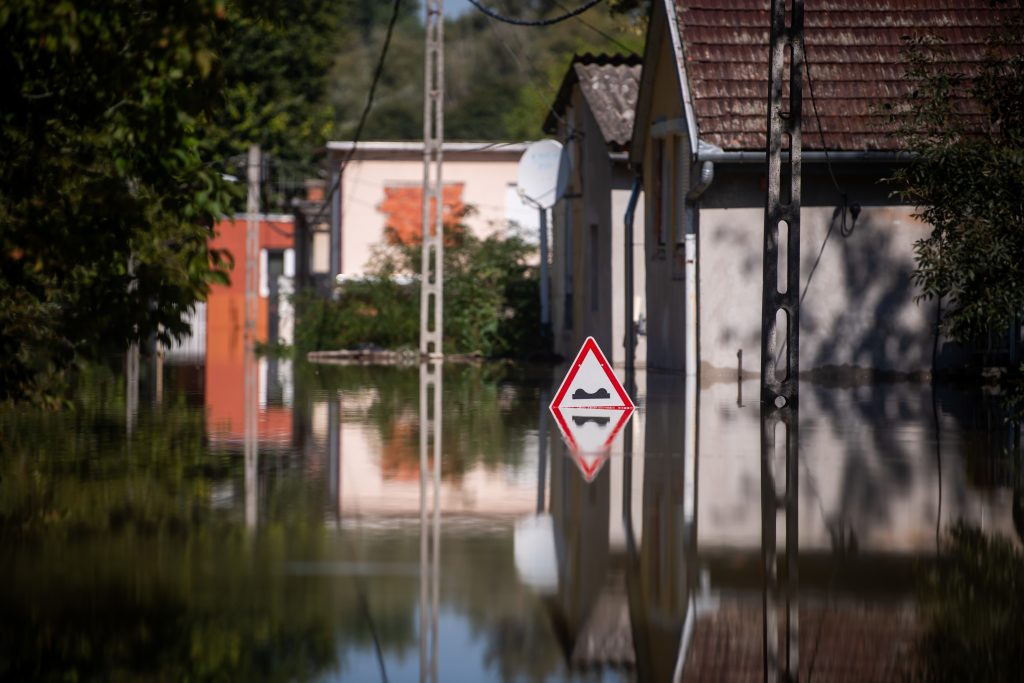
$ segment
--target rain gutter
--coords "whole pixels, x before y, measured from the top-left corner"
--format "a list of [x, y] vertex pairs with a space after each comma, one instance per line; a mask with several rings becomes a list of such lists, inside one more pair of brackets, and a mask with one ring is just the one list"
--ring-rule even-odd
[[[801, 152], [801, 161], [814, 163], [823, 162], [847, 163], [902, 162], [908, 161], [913, 156], [907, 152], [875, 151], [835, 151], [825, 152], [820, 150], [806, 151]], [[698, 147], [697, 160], [721, 163], [766, 163], [766, 154], [762, 151], [728, 151], [708, 145], [702, 142]]]

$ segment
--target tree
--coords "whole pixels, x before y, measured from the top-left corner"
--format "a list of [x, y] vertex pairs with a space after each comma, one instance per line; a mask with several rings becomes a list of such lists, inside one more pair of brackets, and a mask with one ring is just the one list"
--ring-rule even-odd
[[23, 398], [51, 401], [59, 394], [67, 370], [80, 360], [94, 358], [156, 336], [166, 342], [189, 331], [184, 315], [207, 294], [210, 284], [228, 278], [229, 258], [207, 247], [214, 220], [241, 207], [241, 186], [225, 182], [225, 174], [245, 173], [232, 159], [257, 142], [278, 166], [288, 163], [301, 180], [333, 124], [326, 85], [346, 7], [332, 8], [317, 0], [280, 3], [263, 0], [14, 0], [0, 6], [0, 96], [5, 104], [0, 112], [0, 401]]
[[[473, 9], [445, 23], [445, 136], [451, 140], [493, 140], [534, 139], [542, 134], [542, 125], [574, 52], [642, 52], [642, 4], [626, 0], [616, 3], [616, 13], [601, 5], [580, 17], [546, 27], [518, 27], [500, 23]], [[411, 3], [404, 3], [377, 93], [373, 114], [364, 131], [364, 139], [415, 140], [422, 136], [423, 32], [421, 8]], [[357, 123], [387, 21], [386, 3], [374, 3], [373, 12], [365, 7], [366, 0], [359, 0], [351, 10], [352, 19], [342, 30], [348, 36], [338, 53], [329, 88], [336, 119], [335, 133], [342, 137], [351, 136]], [[504, 15], [528, 19], [565, 14], [564, 4], [547, 0], [488, 0], [487, 5]]]
[[903, 105], [890, 111], [904, 146], [915, 154], [907, 165], [894, 174], [900, 198], [919, 207], [919, 217], [934, 227], [930, 235], [915, 244], [917, 266], [913, 276], [925, 299], [939, 298], [945, 302], [944, 330], [957, 341], [969, 341], [992, 329], [1005, 329], [1024, 307], [1024, 49], [1024, 21], [1019, 0], [1005, 14], [1004, 25], [989, 38], [986, 56], [974, 73], [951, 72], [946, 48], [934, 39], [919, 39], [909, 44], [908, 80], [914, 85]]
[[54, 4], [40, 0], [16, 0], [0, 8], [0, 70], [5, 74], [0, 117], [0, 399], [51, 396], [63, 373], [79, 355], [95, 356], [156, 334], [166, 339], [186, 331], [183, 315], [223, 273], [224, 260], [206, 247], [210, 224], [226, 208], [231, 197], [219, 171], [207, 162], [202, 134], [212, 108], [220, 101], [221, 71], [214, 49], [227, 13], [217, 0], [85, 0]]
[[230, 0], [226, 8], [228, 19], [220, 32], [218, 50], [223, 72], [223, 106], [216, 107], [212, 118], [213, 126], [209, 132], [214, 139], [218, 160], [238, 159], [240, 163], [228, 170], [244, 173], [243, 160], [248, 143], [259, 143], [265, 156], [272, 158], [271, 172], [279, 171], [282, 164], [296, 176], [313, 173], [316, 150], [322, 147], [332, 132], [333, 112], [327, 96], [331, 68], [342, 37], [340, 32], [352, 10], [345, 4], [308, 0], [277, 2], [270, 0]]

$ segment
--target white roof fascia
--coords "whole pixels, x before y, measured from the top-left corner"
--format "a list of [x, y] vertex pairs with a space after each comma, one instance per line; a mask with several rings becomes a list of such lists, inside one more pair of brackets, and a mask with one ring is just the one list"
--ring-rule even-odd
[[686, 71], [681, 38], [674, 0], [663, 0], [665, 8], [669, 32], [672, 43], [672, 47], [677, 69], [677, 75], [682, 97], [684, 113], [689, 137], [691, 156], [695, 157], [699, 139], [695, 114]]
[[[329, 152], [348, 152], [353, 150], [371, 152], [416, 153], [422, 153], [424, 146], [422, 141], [367, 141], [363, 142], [343, 141], [329, 141], [326, 147]], [[478, 142], [443, 142], [443, 152], [469, 152], [492, 153], [523, 152], [528, 148], [529, 142], [495, 142], [482, 141]]]

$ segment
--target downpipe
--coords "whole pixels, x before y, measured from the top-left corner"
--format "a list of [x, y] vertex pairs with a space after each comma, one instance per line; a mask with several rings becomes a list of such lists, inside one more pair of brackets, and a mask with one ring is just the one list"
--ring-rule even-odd
[[633, 184], [624, 217], [624, 287], [625, 347], [625, 366], [627, 377], [631, 378], [635, 367], [635, 357], [637, 342], [637, 321], [634, 306], [634, 255], [633, 251], [635, 214], [642, 187], [641, 178], [636, 177]]

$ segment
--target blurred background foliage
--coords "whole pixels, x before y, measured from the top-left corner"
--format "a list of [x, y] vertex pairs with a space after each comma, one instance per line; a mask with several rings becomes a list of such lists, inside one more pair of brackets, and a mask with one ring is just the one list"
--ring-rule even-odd
[[[445, 288], [443, 344], [445, 353], [474, 354], [489, 358], [502, 357], [542, 357], [548, 352], [540, 334], [539, 283], [536, 265], [529, 264], [537, 249], [513, 229], [481, 239], [460, 223], [445, 225], [444, 279]], [[403, 243], [393, 236], [378, 245], [366, 277], [339, 285], [335, 300], [326, 300], [306, 291], [296, 296], [295, 346], [300, 353], [326, 349], [418, 349], [420, 298], [418, 279], [421, 257], [420, 242]]]

